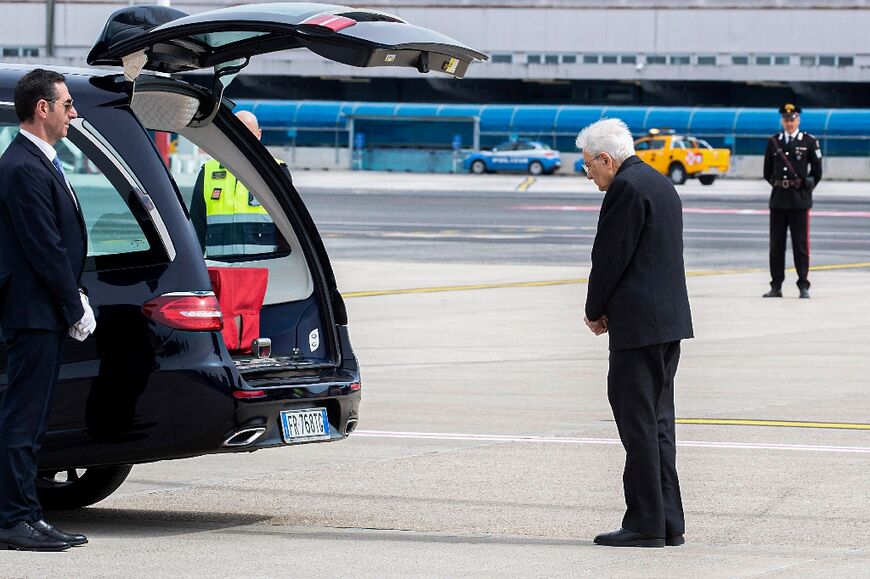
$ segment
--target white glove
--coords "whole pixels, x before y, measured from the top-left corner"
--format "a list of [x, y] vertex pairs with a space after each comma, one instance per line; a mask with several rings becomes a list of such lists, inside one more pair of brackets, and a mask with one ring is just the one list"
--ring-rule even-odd
[[81, 301], [84, 311], [83, 317], [74, 325], [69, 330], [69, 335], [79, 341], [84, 341], [96, 328], [96, 320], [92, 308], [90, 307], [88, 297], [84, 294], [80, 292]]

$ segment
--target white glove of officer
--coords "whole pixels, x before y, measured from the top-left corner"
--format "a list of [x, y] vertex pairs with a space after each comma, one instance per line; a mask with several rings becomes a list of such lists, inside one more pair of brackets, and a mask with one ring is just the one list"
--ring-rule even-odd
[[74, 325], [69, 330], [69, 335], [79, 341], [84, 341], [89, 335], [93, 333], [96, 327], [96, 320], [92, 309], [89, 304], [89, 299], [85, 294], [80, 292], [81, 301], [84, 311], [83, 317]]

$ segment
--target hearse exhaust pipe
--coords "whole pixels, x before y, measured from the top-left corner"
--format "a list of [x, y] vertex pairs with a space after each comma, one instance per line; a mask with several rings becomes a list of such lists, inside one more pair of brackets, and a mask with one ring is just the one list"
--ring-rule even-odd
[[266, 431], [266, 427], [255, 427], [251, 428], [247, 428], [237, 431], [224, 441], [222, 446], [227, 447], [239, 447], [246, 446], [254, 442], [262, 436]]

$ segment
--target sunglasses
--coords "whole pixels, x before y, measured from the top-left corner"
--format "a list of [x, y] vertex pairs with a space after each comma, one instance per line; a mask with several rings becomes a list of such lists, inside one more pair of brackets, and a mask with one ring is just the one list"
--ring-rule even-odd
[[[65, 112], [69, 112], [73, 107], [73, 99], [68, 100], [61, 103], [63, 105]], [[53, 103], [57, 101], [59, 99], [46, 99], [45, 98], [46, 102]]]

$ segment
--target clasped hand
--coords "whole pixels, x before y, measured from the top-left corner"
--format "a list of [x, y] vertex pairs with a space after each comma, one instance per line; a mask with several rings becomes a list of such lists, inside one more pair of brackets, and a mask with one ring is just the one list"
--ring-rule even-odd
[[599, 320], [590, 321], [587, 317], [584, 316], [584, 321], [586, 325], [596, 336], [604, 334], [608, 331], [608, 321], [606, 316], [602, 316]]
[[84, 341], [89, 335], [93, 333], [97, 325], [93, 311], [89, 304], [89, 299], [85, 294], [80, 292], [81, 302], [84, 310], [84, 314], [80, 320], [68, 330], [69, 336], [79, 341]]

